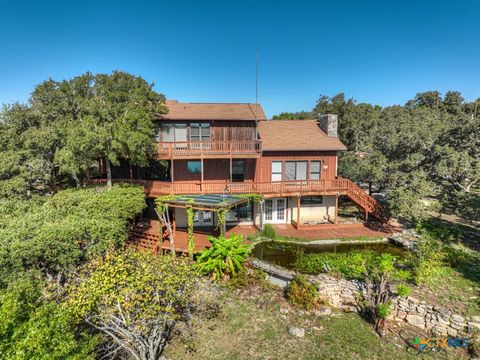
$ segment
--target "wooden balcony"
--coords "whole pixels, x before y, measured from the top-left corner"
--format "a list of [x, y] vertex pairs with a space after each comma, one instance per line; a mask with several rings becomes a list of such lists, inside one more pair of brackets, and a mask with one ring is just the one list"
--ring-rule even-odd
[[158, 143], [158, 148], [157, 155], [158, 159], [184, 159], [204, 157], [205, 158], [221, 158], [225, 157], [240, 158], [258, 158], [261, 154], [261, 141], [257, 140], [258, 141], [197, 141], [175, 142], [162, 142]]
[[[112, 180], [116, 182], [135, 183], [143, 186], [148, 197], [155, 197], [165, 195], [196, 194], [246, 194], [251, 193], [262, 194], [266, 196], [282, 196], [299, 194], [303, 195], [314, 194], [345, 194], [349, 187], [349, 179], [337, 178], [332, 180], [316, 180], [294, 181], [262, 182], [212, 182], [176, 183], [157, 181], [120, 179]], [[94, 182], [104, 182], [107, 180], [101, 179]]]

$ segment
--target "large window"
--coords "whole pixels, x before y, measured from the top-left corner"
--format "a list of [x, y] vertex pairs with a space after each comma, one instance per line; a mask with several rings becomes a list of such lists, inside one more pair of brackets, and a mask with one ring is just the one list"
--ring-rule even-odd
[[320, 180], [321, 172], [321, 162], [319, 161], [311, 161], [310, 164], [310, 180]]
[[323, 196], [302, 196], [301, 199], [301, 204], [322, 204], [323, 202]]
[[307, 178], [307, 161], [289, 161], [285, 162], [285, 180], [289, 181], [294, 180], [306, 180]]
[[166, 123], [162, 125], [162, 130], [163, 142], [183, 142], [187, 141], [187, 127], [186, 123]]
[[272, 181], [281, 181], [282, 179], [282, 162], [280, 161], [272, 161], [272, 175], [271, 177]]
[[210, 141], [210, 124], [208, 123], [191, 123], [190, 126], [190, 141]]
[[232, 160], [232, 181], [235, 182], [243, 182], [244, 180], [244, 160]]
[[252, 219], [252, 205], [250, 204], [244, 204], [246, 205], [239, 206], [232, 209], [227, 212], [226, 220], [230, 222], [249, 221], [253, 220]]
[[201, 161], [196, 161], [196, 160], [194, 161], [188, 161], [187, 164], [187, 171], [191, 174], [200, 174], [201, 172]]

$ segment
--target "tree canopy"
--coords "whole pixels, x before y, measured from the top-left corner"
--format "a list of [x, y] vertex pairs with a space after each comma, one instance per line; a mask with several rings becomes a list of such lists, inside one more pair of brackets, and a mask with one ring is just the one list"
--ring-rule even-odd
[[36, 86], [26, 104], [17, 103], [4, 106], [0, 114], [0, 195], [16, 194], [21, 195], [42, 191], [53, 191], [58, 182], [71, 181], [78, 185], [92, 174], [98, 166], [97, 159], [106, 158], [107, 175], [110, 174], [110, 163], [118, 164], [120, 158], [128, 159], [132, 164], [145, 165], [154, 148], [154, 121], [156, 114], [165, 113], [164, 96], [155, 92], [152, 84], [147, 83], [143, 78], [119, 71], [115, 71], [110, 74], [93, 74], [88, 72], [68, 80], [57, 81], [50, 79]]
[[459, 214], [472, 219], [480, 219], [480, 189], [480, 112], [478, 108], [480, 98], [475, 102], [467, 102], [457, 91], [449, 91], [443, 96], [437, 91], [430, 91], [417, 94], [403, 106], [397, 105], [385, 107], [363, 103], [358, 103], [353, 99], [348, 99], [341, 93], [331, 97], [321, 95], [312, 111], [313, 117], [327, 113], [339, 114], [339, 137], [348, 146], [348, 151], [340, 154], [339, 173], [355, 181], [368, 184], [371, 191], [385, 191], [389, 209], [393, 215], [411, 219], [420, 217], [425, 211], [425, 202], [421, 201], [428, 198], [437, 198], [443, 207], [450, 207]]

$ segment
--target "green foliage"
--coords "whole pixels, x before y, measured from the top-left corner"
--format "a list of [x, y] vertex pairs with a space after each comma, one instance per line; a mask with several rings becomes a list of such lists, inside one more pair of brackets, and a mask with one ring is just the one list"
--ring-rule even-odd
[[408, 296], [411, 294], [411, 288], [408, 286], [404, 284], [398, 284], [396, 288], [396, 294], [401, 297]]
[[108, 249], [122, 247], [128, 236], [130, 221], [134, 215], [142, 211], [145, 206], [144, 193], [140, 187], [124, 185], [116, 185], [112, 189], [102, 188], [71, 189], [62, 191], [48, 198], [24, 200], [0, 200], [0, 211], [3, 215], [0, 219], [0, 273], [2, 282], [8, 282], [10, 278], [30, 269], [40, 269], [47, 277], [52, 278], [63, 273], [87, 259], [103, 253]]
[[290, 282], [286, 290], [286, 296], [289, 301], [292, 305], [298, 306], [308, 310], [319, 307], [320, 303], [318, 291], [316, 287], [313, 284], [309, 283], [305, 277], [300, 275], [296, 275]]
[[455, 224], [445, 224], [440, 221], [440, 219], [434, 218], [429, 218], [422, 221], [418, 222], [416, 226], [416, 230], [421, 234], [425, 234], [430, 237], [441, 241], [445, 242], [460, 241], [463, 237], [463, 233], [461, 229]]
[[379, 304], [376, 309], [376, 311], [378, 318], [384, 319], [385, 318], [390, 314], [392, 309], [392, 305], [391, 301], [387, 301], [389, 302], [383, 304]]
[[349, 252], [337, 253], [303, 254], [298, 255], [294, 267], [299, 271], [315, 274], [323, 272], [332, 272], [346, 277], [350, 279], [364, 279], [366, 272], [374, 274], [385, 272], [391, 273], [394, 278], [401, 279], [409, 279], [411, 275], [408, 270], [400, 268], [401, 262], [398, 258], [390, 254], [366, 250], [358, 250]]
[[0, 351], [3, 359], [13, 359], [17, 360], [24, 359], [44, 359], [73, 360], [94, 359], [95, 349], [99, 342], [98, 336], [94, 336], [79, 328], [68, 310], [51, 299], [47, 299], [41, 294], [46, 292], [39, 282], [28, 279], [21, 279], [0, 292]]
[[261, 270], [253, 268], [244, 267], [229, 279], [228, 285], [234, 288], [246, 288], [250, 286], [254, 286], [267, 287], [268, 283], [266, 280], [266, 273]]
[[225, 235], [225, 230], [226, 216], [227, 210], [225, 209], [221, 209], [217, 211], [217, 215], [218, 221], [217, 227], [218, 229], [219, 227], [221, 236], [224, 237]]
[[264, 228], [260, 233], [261, 236], [266, 238], [269, 239], [275, 240], [277, 237], [277, 235], [274, 227], [270, 224], [266, 224], [265, 223]]
[[98, 158], [104, 157], [114, 164], [118, 164], [119, 158], [126, 158], [133, 164], [146, 165], [148, 156], [154, 152], [154, 121], [156, 114], [165, 112], [164, 97], [153, 91], [153, 86], [140, 77], [116, 70], [110, 74], [92, 74], [88, 72], [68, 80], [59, 81], [49, 80], [43, 82], [35, 87], [27, 104], [16, 103], [4, 107], [0, 114], [0, 195], [13, 195], [17, 194], [27, 196], [32, 192], [54, 192], [56, 182], [74, 182], [78, 186], [96, 172]]
[[197, 267], [200, 272], [207, 275], [211, 275], [214, 280], [220, 280], [234, 276], [242, 270], [243, 266], [251, 252], [251, 245], [245, 244], [242, 235], [231, 234], [229, 238], [221, 236], [217, 238], [213, 237], [208, 238], [212, 245], [210, 248], [200, 251], [197, 256]]
[[191, 204], [186, 207], [187, 220], [188, 234], [187, 232], [188, 240], [188, 251], [191, 258], [193, 258], [194, 250], [195, 252], [194, 230], [194, 217], [195, 213]]
[[115, 345], [134, 358], [153, 359], [159, 357], [175, 324], [186, 319], [191, 310], [191, 298], [195, 280], [193, 268], [189, 259], [163, 256], [157, 256], [151, 253], [129, 250], [122, 253], [108, 253], [103, 260], [97, 259], [87, 264], [81, 271], [77, 279], [68, 290], [69, 295], [68, 306], [78, 319], [82, 319], [105, 335]]
[[435, 273], [437, 269], [443, 265], [446, 257], [445, 247], [441, 242], [426, 234], [425, 234], [415, 242], [415, 251], [410, 255], [409, 262], [413, 270], [413, 278], [417, 284], [421, 284], [428, 283]]
[[288, 119], [289, 120], [298, 120], [313, 119], [314, 117], [313, 112], [308, 112], [302, 111], [300, 112], [283, 112], [277, 115], [275, 115], [271, 118], [274, 120]]
[[[467, 218], [480, 219], [479, 203], [480, 167], [480, 118], [476, 103], [465, 101], [459, 92], [449, 91], [442, 97], [438, 91], [428, 91], [417, 95], [403, 106], [398, 105], [385, 107], [357, 102], [353, 99], [347, 99], [342, 92], [332, 97], [320, 96], [312, 112], [312, 117], [322, 114], [331, 113], [339, 115], [339, 136], [349, 149], [339, 157], [339, 172], [344, 176], [358, 182], [367, 184], [372, 191], [386, 191], [388, 210], [394, 216], [416, 221], [425, 217], [427, 208], [424, 199], [439, 195], [442, 205]], [[289, 112], [278, 117], [289, 118]]]

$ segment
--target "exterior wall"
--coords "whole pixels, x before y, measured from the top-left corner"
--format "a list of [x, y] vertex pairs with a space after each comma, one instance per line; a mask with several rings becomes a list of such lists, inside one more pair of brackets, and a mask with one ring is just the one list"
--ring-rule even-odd
[[[260, 159], [258, 159], [255, 180], [258, 182], [271, 182], [271, 165], [272, 161], [299, 161], [303, 160], [306, 161], [310, 160], [323, 162], [322, 163], [320, 180], [334, 179], [336, 175], [337, 159], [337, 153], [333, 151], [332, 152], [300, 151], [287, 151], [279, 152], [265, 151]], [[307, 174], [309, 174], [309, 163], [308, 165]], [[286, 169], [284, 165], [282, 169]]]
[[[228, 182], [230, 178], [230, 159], [204, 159], [204, 182]], [[187, 169], [187, 162], [190, 160], [173, 160], [174, 172], [174, 182], [201, 182], [201, 174], [190, 174]], [[243, 159], [244, 163], [245, 178], [244, 182], [253, 182], [255, 177], [256, 163], [257, 159]], [[197, 160], [196, 158], [191, 160]]]
[[323, 196], [323, 204], [302, 204], [300, 210], [300, 222], [298, 222], [297, 217], [297, 197], [290, 197], [288, 201], [289, 206], [290, 210], [290, 214], [289, 219], [301, 224], [308, 223], [319, 223], [329, 221], [334, 221], [335, 217], [336, 196]]
[[[183, 121], [164, 121], [158, 122], [157, 126], [161, 129], [161, 124], [166, 123], [180, 123], [187, 124], [187, 142], [190, 138], [190, 123], [210, 123], [210, 129], [211, 141], [246, 140], [255, 140], [256, 136], [255, 125], [255, 121], [241, 121], [237, 120], [229, 121], [211, 121], [189, 120]], [[163, 135], [160, 131], [159, 141], [163, 141]]]

